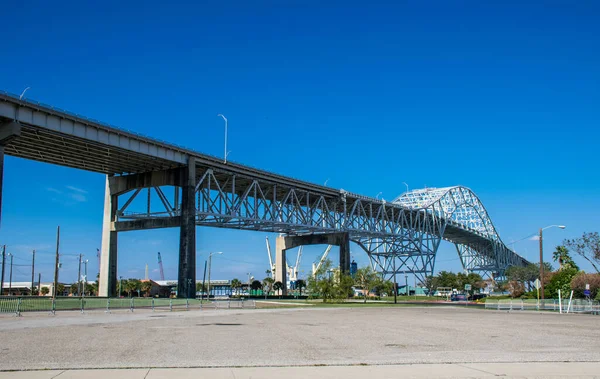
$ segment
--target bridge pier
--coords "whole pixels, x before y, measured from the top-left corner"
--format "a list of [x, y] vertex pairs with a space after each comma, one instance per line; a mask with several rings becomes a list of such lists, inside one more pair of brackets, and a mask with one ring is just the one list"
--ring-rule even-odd
[[118, 204], [118, 195], [113, 193], [111, 186], [111, 177], [107, 175], [106, 178], [104, 210], [102, 235], [101, 256], [99, 279], [99, 296], [112, 297], [116, 295], [117, 285], [118, 233], [115, 229], [114, 225], [117, 220]]
[[280, 281], [283, 285], [282, 295], [287, 295], [287, 277], [286, 250], [304, 245], [314, 245], [318, 244], [335, 245], [340, 247], [340, 253], [339, 257], [340, 267], [340, 272], [348, 274], [350, 271], [350, 240], [349, 233], [339, 232], [340, 233], [317, 234], [294, 236], [278, 236], [276, 239], [276, 245], [275, 280]]
[[[105, 197], [99, 287], [99, 296], [115, 296], [117, 287], [118, 236], [119, 232], [159, 228], [180, 227], [180, 234], [178, 274], [178, 297], [187, 298], [195, 298], [196, 290], [196, 261], [195, 257], [196, 245], [196, 230], [195, 219], [196, 215], [195, 194], [196, 171], [195, 160], [191, 157], [188, 165], [184, 167], [143, 173], [119, 176], [106, 176]], [[164, 186], [169, 186], [181, 187], [181, 213], [177, 216], [178, 204], [175, 204], [175, 209], [169, 209], [170, 216], [155, 218], [150, 217], [135, 220], [119, 221], [123, 209], [119, 210], [119, 196], [131, 191], [137, 190], [123, 206], [124, 210], [141, 189]]]
[[4, 155], [5, 145], [9, 143], [13, 139], [20, 136], [21, 132], [21, 125], [14, 121], [10, 121], [12, 122], [0, 123], [0, 223], [1, 225], [2, 205], [3, 181]]
[[180, 184], [182, 189], [181, 206], [180, 240], [179, 251], [178, 286], [178, 297], [183, 298], [195, 298], [196, 292], [196, 225], [195, 220], [196, 214], [195, 195], [196, 173], [195, 158], [190, 158], [187, 166], [182, 169], [183, 173]]

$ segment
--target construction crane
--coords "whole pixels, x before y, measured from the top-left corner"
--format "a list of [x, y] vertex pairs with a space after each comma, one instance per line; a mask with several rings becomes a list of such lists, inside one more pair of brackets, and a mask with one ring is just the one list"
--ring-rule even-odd
[[288, 265], [288, 277], [290, 281], [297, 281], [298, 278], [297, 278], [302, 255], [302, 252], [303, 246], [300, 246], [297, 257], [296, 263], [294, 267], [289, 267]]
[[[287, 259], [285, 263], [286, 265], [286, 269], [288, 282], [287, 284], [289, 289], [289, 281], [296, 281], [298, 276], [299, 268], [301, 260], [303, 246], [300, 246], [297, 257], [296, 263], [293, 267], [288, 264]], [[266, 244], [270, 270], [271, 272], [271, 276], [274, 280], [275, 276], [275, 272], [276, 268], [273, 262], [272, 254], [268, 237], [266, 237]]]
[[160, 280], [162, 281], [166, 280], [164, 278], [164, 274], [163, 265], [160, 252], [158, 252], [158, 261], [160, 272]]
[[271, 250], [269, 240], [267, 236], [266, 239], [266, 244], [269, 262], [269, 266], [272, 279], [275, 275], [275, 266], [273, 262]]
[[319, 262], [316, 265], [313, 261], [312, 268], [312, 273], [313, 277], [315, 277], [317, 272], [320, 268], [325, 260], [326, 260], [329, 253], [332, 247], [332, 245], [328, 245]]

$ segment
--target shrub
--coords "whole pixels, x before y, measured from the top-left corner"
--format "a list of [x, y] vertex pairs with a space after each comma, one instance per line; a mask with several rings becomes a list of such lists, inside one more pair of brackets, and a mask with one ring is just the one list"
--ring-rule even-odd
[[600, 274], [587, 274], [583, 272], [580, 272], [576, 275], [575, 275], [571, 281], [570, 286], [574, 293], [574, 297], [582, 298], [585, 297], [584, 292], [586, 284], [590, 284], [590, 298], [596, 298], [600, 288]]

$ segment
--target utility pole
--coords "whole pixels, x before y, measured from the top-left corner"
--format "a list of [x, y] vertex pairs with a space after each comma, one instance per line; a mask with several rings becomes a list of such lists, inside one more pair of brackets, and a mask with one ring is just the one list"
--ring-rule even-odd
[[393, 262], [394, 277], [393, 275], [394, 282], [394, 304], [397, 304], [397, 288], [396, 271], [396, 261], [394, 257]]
[[41, 295], [41, 273], [38, 273], [38, 296]]
[[541, 299], [543, 303], [544, 297], [544, 281], [543, 277], [544, 275], [543, 254], [543, 228], [540, 228], [539, 233], [539, 241], [540, 261], [540, 272], [541, 292]]
[[77, 291], [79, 296], [81, 296], [81, 268], [82, 258], [82, 254], [79, 254], [78, 268], [77, 285]]
[[2, 296], [4, 292], [3, 287], [4, 283], [5, 267], [5, 263], [6, 253], [5, 255], [6, 249], [6, 245], [3, 245], [2, 256], [2, 269], [0, 283], [0, 296]]
[[12, 276], [13, 258], [13, 254], [9, 253], [10, 259], [10, 266], [9, 283], [9, 295], [11, 295], [12, 289]]
[[57, 226], [57, 232], [56, 249], [55, 268], [53, 285], [52, 298], [56, 300], [57, 294], [58, 277], [59, 271], [59, 252], [60, 230], [60, 226]]
[[[32, 265], [31, 283], [31, 296], [33, 296], [34, 286], [34, 276], [35, 258], [35, 250], [33, 250]], [[38, 289], [39, 291], [39, 288]]]
[[202, 287], [202, 298], [204, 298], [205, 286], [206, 273], [207, 267], [207, 261], [205, 260], [204, 274], [203, 278]]

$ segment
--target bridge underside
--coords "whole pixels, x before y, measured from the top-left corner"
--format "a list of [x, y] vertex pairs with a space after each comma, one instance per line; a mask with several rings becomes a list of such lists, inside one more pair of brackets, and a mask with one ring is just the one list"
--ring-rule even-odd
[[[484, 273], [501, 272], [510, 265], [523, 265], [528, 263], [501, 243], [487, 214], [484, 222], [474, 223], [471, 216], [478, 213], [463, 212], [470, 207], [478, 206], [481, 213], [485, 211], [472, 192], [464, 188], [449, 188], [452, 195], [424, 208], [420, 203], [449, 189], [415, 191], [390, 203], [345, 191], [306, 182], [230, 162], [142, 136], [70, 113], [4, 93], [0, 93], [0, 205], [1, 207], [3, 154], [106, 174], [106, 184], [100, 281], [100, 295], [114, 295], [116, 290], [118, 232], [173, 227], [180, 228], [178, 296], [189, 297], [195, 296], [195, 225], [284, 233], [295, 243], [310, 243], [319, 239], [330, 240], [341, 246], [345, 253], [340, 258], [343, 270], [348, 269], [347, 240], [354, 241], [365, 250], [384, 274], [410, 272], [423, 278], [433, 272], [437, 249], [442, 239], [455, 243], [465, 269]], [[168, 189], [173, 189], [173, 197], [167, 196]]]

